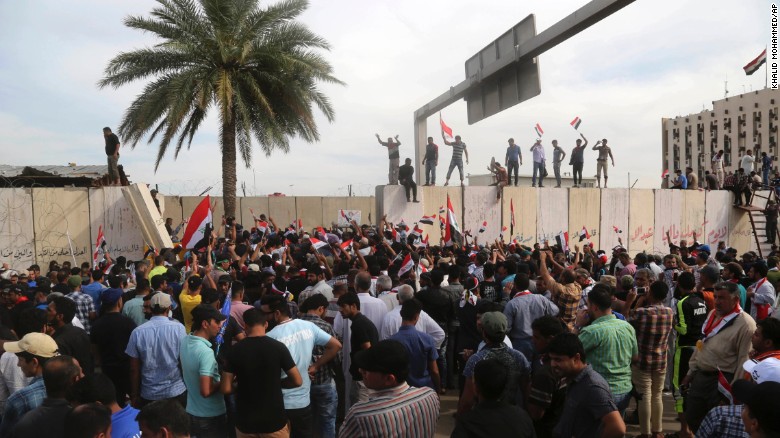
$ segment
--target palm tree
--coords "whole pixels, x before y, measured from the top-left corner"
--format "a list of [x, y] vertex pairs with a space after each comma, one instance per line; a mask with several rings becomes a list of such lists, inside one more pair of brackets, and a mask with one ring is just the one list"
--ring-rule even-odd
[[175, 159], [186, 141], [188, 150], [196, 132], [213, 105], [219, 113], [224, 205], [226, 216], [236, 216], [236, 145], [245, 165], [250, 168], [252, 153], [252, 135], [267, 157], [275, 150], [289, 152], [289, 139], [296, 136], [308, 142], [320, 140], [313, 114], [314, 105], [332, 122], [335, 116], [330, 101], [317, 87], [319, 82], [343, 84], [332, 75], [333, 67], [317, 52], [329, 49], [329, 43], [295, 20], [308, 6], [307, 0], [286, 0], [261, 8], [258, 0], [157, 0], [159, 5], [151, 11], [151, 17], [126, 17], [125, 26], [154, 34], [162, 41], [154, 46], [119, 54], [109, 62], [99, 87], [118, 87], [137, 80], [151, 80], [125, 112], [119, 131], [121, 138], [133, 148], [147, 135], [149, 144], [159, 137], [159, 146], [155, 166], [155, 172], [171, 143], [175, 142]]

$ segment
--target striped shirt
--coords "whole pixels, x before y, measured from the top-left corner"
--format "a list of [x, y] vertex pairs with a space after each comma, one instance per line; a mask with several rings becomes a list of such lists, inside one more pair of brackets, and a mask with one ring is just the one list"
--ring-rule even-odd
[[596, 319], [592, 323], [581, 330], [579, 336], [585, 350], [587, 362], [607, 381], [613, 395], [627, 394], [632, 388], [632, 380], [631, 361], [632, 357], [638, 355], [638, 346], [634, 328], [627, 322], [617, 319], [613, 313]]
[[396, 387], [371, 393], [369, 401], [356, 403], [348, 412], [339, 434], [340, 437], [360, 438], [365, 437], [403, 438], [430, 437], [434, 436], [440, 411], [440, 402], [436, 392], [429, 388], [416, 388], [404, 383]]
[[466, 144], [462, 142], [454, 142], [449, 145], [451, 145], [453, 149], [452, 160], [454, 162], [458, 162], [462, 161], [462, 158], [463, 152], [466, 148]]

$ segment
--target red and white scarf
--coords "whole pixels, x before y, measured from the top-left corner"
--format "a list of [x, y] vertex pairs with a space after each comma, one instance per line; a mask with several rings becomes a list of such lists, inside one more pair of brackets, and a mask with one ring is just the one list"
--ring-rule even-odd
[[704, 336], [702, 343], [713, 337], [743, 311], [738, 303], [737, 303], [730, 313], [719, 318], [716, 316], [718, 312], [714, 311], [710, 314], [702, 328], [702, 333]]

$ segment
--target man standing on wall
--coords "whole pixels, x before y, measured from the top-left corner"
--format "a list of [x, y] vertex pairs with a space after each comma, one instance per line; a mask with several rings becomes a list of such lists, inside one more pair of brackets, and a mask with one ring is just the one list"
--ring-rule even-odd
[[584, 135], [580, 134], [582, 139], [576, 139], [576, 145], [572, 151], [569, 164], [573, 167], [573, 180], [574, 187], [580, 187], [582, 183], [582, 172], [584, 164], [584, 158], [583, 154], [588, 142]]
[[422, 163], [425, 167], [425, 175], [426, 181], [425, 186], [435, 186], [436, 174], [436, 167], [438, 163], [438, 146], [433, 141], [433, 137], [428, 137], [428, 142], [426, 146], [426, 151]]
[[119, 186], [120, 184], [120, 177], [118, 168], [118, 164], [120, 144], [118, 137], [113, 133], [109, 127], [104, 127], [103, 132], [105, 140], [105, 152], [107, 157], [109, 180], [109, 184]]
[[536, 187], [536, 184], [537, 172], [539, 176], [539, 187], [543, 187], [543, 179], [545, 175], [545, 153], [544, 148], [541, 142], [541, 139], [537, 139], [536, 143], [530, 149], [533, 155], [533, 166], [532, 183], [532, 187]]
[[442, 137], [445, 144], [453, 148], [453, 152], [447, 175], [445, 184], [443, 185], [447, 186], [453, 170], [456, 166], [458, 168], [461, 182], [461, 186], [463, 186], [464, 177], [463, 164], [463, 155], [465, 152], [466, 163], [467, 165], [469, 159], [466, 144], [461, 141], [461, 137], [458, 135], [455, 136], [455, 141], [451, 142], [447, 141], [442, 132]]
[[611, 150], [607, 145], [607, 139], [602, 140], [597, 142], [592, 150], [598, 151], [599, 153], [597, 160], [597, 187], [600, 188], [600, 184], [602, 172], [604, 176], [604, 188], [607, 188], [608, 172], [607, 158], [611, 159], [613, 168], [615, 165], [614, 158], [612, 155]]
[[380, 144], [388, 149], [389, 165], [389, 185], [398, 185], [398, 172], [400, 160], [399, 147], [401, 144], [397, 134], [394, 139], [389, 137], [386, 142], [382, 142], [379, 134], [375, 134], [377, 139]]
[[553, 140], [552, 143], [554, 149], [553, 152], [553, 163], [554, 173], [556, 180], [556, 188], [561, 188], [561, 178], [560, 167], [562, 162], [566, 155], [566, 152], [559, 146], [557, 140]]
[[712, 161], [712, 170], [713, 174], [717, 177], [719, 183], [719, 187], [723, 187], [724, 183], [725, 174], [724, 173], [723, 162], [723, 158], [724, 150], [719, 150], [718, 153], [713, 156]]
[[514, 170], [514, 186], [518, 186], [518, 177], [519, 165], [522, 164], [522, 155], [520, 147], [515, 143], [513, 137], [508, 140], [509, 145], [506, 150], [505, 165], [508, 170], [508, 174], [509, 182], [511, 185], [512, 174]]

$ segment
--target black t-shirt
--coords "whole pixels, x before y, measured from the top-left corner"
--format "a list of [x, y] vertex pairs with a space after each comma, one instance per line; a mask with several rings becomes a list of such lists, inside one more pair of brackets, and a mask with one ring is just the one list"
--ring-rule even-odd
[[458, 330], [458, 335], [457, 339], [456, 352], [460, 352], [466, 349], [470, 349], [476, 351], [479, 344], [482, 340], [482, 337], [477, 328], [476, 323], [476, 318], [477, 314], [476, 309], [476, 305], [472, 305], [467, 303], [462, 307], [458, 308], [457, 316], [460, 323]]
[[287, 371], [293, 368], [295, 364], [287, 347], [279, 341], [266, 336], [246, 338], [235, 345], [228, 354], [224, 369], [235, 376], [237, 380], [236, 395], [236, 428], [246, 434], [262, 433], [272, 433], [284, 427], [287, 422], [282, 393], [280, 371]]
[[135, 321], [117, 311], [112, 313], [107, 313], [98, 318], [92, 325], [90, 335], [91, 342], [96, 345], [103, 366], [116, 367], [124, 367], [129, 368], [129, 363], [130, 359], [125, 352], [131, 333], [136, 327]]
[[452, 317], [452, 310], [450, 297], [446, 295], [438, 288], [427, 288], [420, 291], [415, 297], [422, 303], [423, 310], [431, 316], [431, 318], [441, 325], [447, 325]]
[[398, 175], [400, 180], [413, 179], [414, 172], [414, 168], [410, 165], [405, 164], [400, 166], [399, 167], [399, 173]]
[[379, 343], [377, 329], [371, 321], [364, 314], [360, 313], [351, 320], [350, 344], [351, 346], [350, 358], [351, 356], [350, 371], [354, 380], [362, 380], [362, 376], [359, 372], [359, 368], [356, 363], [355, 358], [356, 353], [362, 350], [362, 343], [370, 342], [372, 347]]
[[52, 336], [56, 343], [60, 354], [74, 357], [79, 363], [84, 374], [89, 375], [94, 372], [94, 362], [92, 356], [90, 335], [84, 330], [69, 323], [56, 330]]
[[107, 156], [114, 154], [116, 150], [116, 146], [120, 143], [118, 138], [113, 132], [111, 134], [105, 137], [105, 151]]

